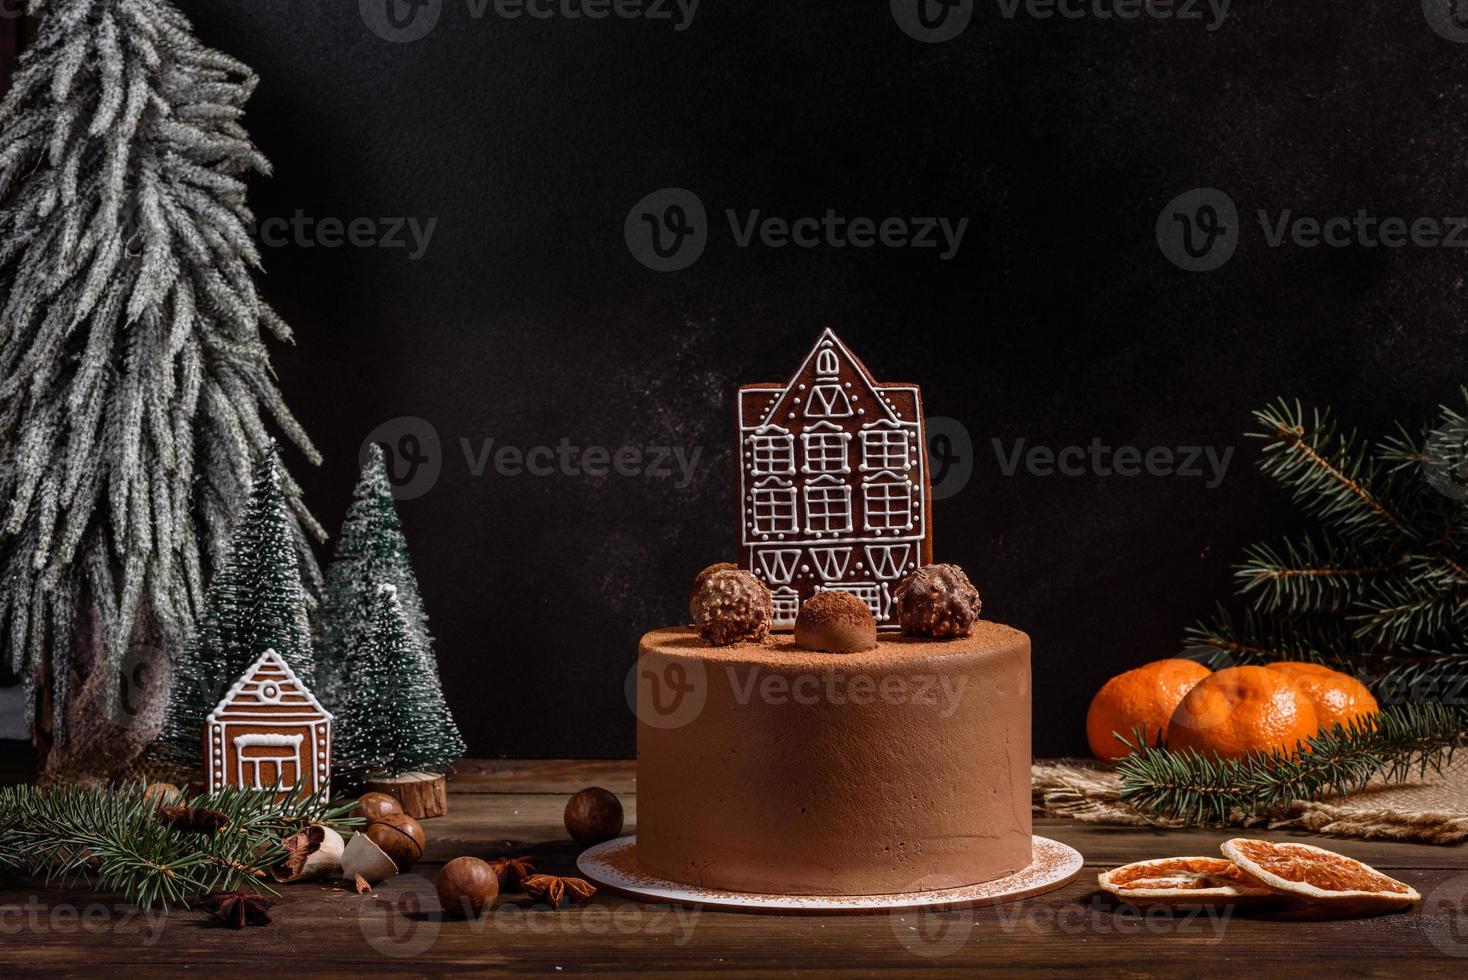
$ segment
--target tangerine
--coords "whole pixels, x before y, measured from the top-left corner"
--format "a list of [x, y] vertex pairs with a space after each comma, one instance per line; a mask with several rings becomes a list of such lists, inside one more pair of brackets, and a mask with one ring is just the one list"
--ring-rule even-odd
[[1120, 735], [1130, 740], [1134, 730], [1141, 730], [1144, 744], [1153, 744], [1160, 738], [1165, 739], [1169, 722], [1177, 706], [1192, 687], [1212, 672], [1197, 662], [1181, 659], [1164, 659], [1127, 671], [1108, 680], [1096, 694], [1089, 708], [1086, 721], [1088, 743], [1093, 754], [1103, 762], [1114, 763], [1131, 753], [1115, 736]]
[[1292, 753], [1300, 749], [1304, 740], [1316, 734], [1320, 726], [1311, 700], [1283, 673], [1255, 665], [1222, 669], [1203, 679], [1184, 696], [1171, 718], [1167, 732], [1167, 748], [1175, 750], [1193, 749], [1203, 755], [1237, 759], [1251, 753], [1277, 751]]
[[1269, 669], [1281, 673], [1292, 681], [1313, 704], [1321, 731], [1327, 731], [1335, 724], [1347, 725], [1353, 720], [1369, 718], [1379, 712], [1378, 704], [1366, 686], [1350, 675], [1313, 663], [1284, 661], [1265, 665]]

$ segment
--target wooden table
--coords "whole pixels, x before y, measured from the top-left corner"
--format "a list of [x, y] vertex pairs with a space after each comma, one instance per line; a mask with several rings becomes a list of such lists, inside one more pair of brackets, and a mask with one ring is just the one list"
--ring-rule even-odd
[[576, 851], [564, 837], [560, 818], [567, 795], [587, 785], [602, 785], [622, 797], [633, 829], [635, 786], [630, 762], [469, 762], [451, 784], [450, 815], [424, 823], [430, 843], [424, 864], [378, 887], [376, 897], [360, 897], [345, 888], [311, 884], [288, 887], [273, 909], [273, 925], [236, 932], [191, 911], [176, 911], [165, 918], [142, 916], [110, 897], [66, 890], [0, 889], [0, 974], [183, 973], [281, 978], [309, 973], [359, 977], [374, 973], [410, 976], [449, 970], [633, 973], [643, 976], [707, 971], [753, 976], [802, 972], [881, 976], [927, 971], [949, 975], [983, 969], [1043, 975], [1074, 968], [1096, 974], [1326, 977], [1417, 974], [1468, 975], [1468, 850], [1313, 838], [1413, 882], [1426, 898], [1419, 910], [1378, 918], [1320, 922], [1217, 913], [1144, 914], [1106, 899], [1094, 886], [1094, 870], [1144, 858], [1174, 854], [1216, 854], [1226, 832], [1174, 832], [1100, 828], [1049, 819], [1037, 821], [1037, 832], [1079, 848], [1088, 868], [1076, 882], [1046, 896], [995, 907], [933, 914], [777, 917], [650, 906], [600, 894], [585, 907], [554, 912], [514, 896], [477, 922], [441, 920], [431, 882], [439, 864], [458, 855], [544, 854], [553, 868], [571, 871]]

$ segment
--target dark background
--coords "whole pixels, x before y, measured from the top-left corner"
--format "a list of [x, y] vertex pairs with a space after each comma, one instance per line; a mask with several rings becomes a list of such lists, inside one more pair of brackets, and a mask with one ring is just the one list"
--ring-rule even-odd
[[[811, 3], [704, 0], [687, 31], [667, 21], [474, 18], [465, 0], [445, 0], [437, 28], [415, 43], [388, 43], [371, 32], [354, 2], [187, 0], [202, 39], [250, 63], [262, 78], [246, 122], [276, 171], [252, 196], [257, 216], [438, 219], [426, 255], [412, 262], [406, 249], [267, 247], [263, 290], [299, 334], [274, 356], [286, 396], [328, 459], [319, 470], [289, 458], [318, 516], [335, 531], [348, 500], [363, 439], [402, 416], [425, 419], [441, 441], [440, 475], [428, 492], [399, 504], [434, 631], [446, 690], [474, 756], [624, 756], [633, 753], [633, 719], [621, 692], [642, 630], [682, 621], [692, 574], [733, 554], [732, 393], [739, 383], [782, 379], [830, 323], [882, 379], [920, 381], [929, 415], [957, 418], [973, 440], [972, 480], [935, 508], [936, 556], [963, 564], [985, 596], [985, 613], [1034, 637], [1035, 754], [1084, 753], [1084, 708], [1106, 676], [1178, 651], [1181, 632], [1226, 594], [1240, 547], [1294, 526], [1287, 500], [1255, 471], [1249, 411], [1280, 394], [1327, 405], [1374, 435], [1396, 420], [1422, 422], [1465, 381], [1462, 250], [1268, 247], [1254, 212], [1438, 217], [1464, 213], [1468, 47], [1435, 34], [1416, 1], [1363, 6], [1239, 1], [1214, 33], [1201, 21], [1004, 18], [996, 0], [978, 3], [968, 30], [948, 43], [921, 44], [898, 29], [886, 1]], [[773, 215], [969, 216], [958, 257], [943, 263], [932, 250], [735, 247], [724, 209]], [[1222, 487], [1185, 477], [1003, 476], [991, 442], [1239, 447]], [[695, 480], [473, 475], [460, 444], [703, 447]], [[1226, 190], [1245, 221], [1237, 255], [1214, 273], [1185, 273], [1164, 257], [1153, 231], [1164, 204], [1193, 187]], [[635, 201], [670, 185], [697, 192], [713, 221], [707, 252], [682, 272], [653, 273], [628, 252], [622, 225]]]

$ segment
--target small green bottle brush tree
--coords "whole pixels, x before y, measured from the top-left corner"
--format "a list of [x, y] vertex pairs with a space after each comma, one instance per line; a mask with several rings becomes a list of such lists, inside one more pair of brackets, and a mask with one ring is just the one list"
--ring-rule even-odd
[[204, 720], [245, 669], [267, 649], [276, 650], [309, 689], [313, 683], [315, 672], [308, 618], [308, 598], [301, 576], [295, 533], [272, 445], [257, 469], [246, 506], [233, 531], [226, 557], [210, 582], [199, 627], [191, 641], [172, 658], [172, 683], [158, 753], [159, 761], [188, 773], [200, 768]]
[[[463, 755], [465, 746], [446, 704], [428, 653], [411, 627], [394, 585], [382, 584], [376, 592], [370, 614], [368, 637], [354, 652], [346, 667], [352, 692], [339, 717], [339, 736], [333, 748], [335, 772], [344, 785], [366, 785], [375, 789], [386, 779], [448, 768]], [[411, 798], [402, 800], [411, 813], [414, 808]]]
[[1357, 790], [1373, 779], [1395, 781], [1442, 766], [1466, 740], [1468, 683], [1468, 416], [1444, 406], [1433, 425], [1414, 433], [1403, 427], [1373, 445], [1337, 427], [1327, 411], [1307, 412], [1282, 400], [1255, 413], [1258, 429], [1248, 434], [1263, 441], [1262, 470], [1290, 491], [1296, 505], [1319, 526], [1281, 544], [1250, 547], [1234, 575], [1241, 609], [1222, 608], [1215, 619], [1188, 632], [1186, 654], [1215, 667], [1283, 661], [1311, 661], [1359, 676], [1386, 706], [1370, 721], [1317, 734], [1304, 753], [1221, 760], [1142, 745], [1118, 767], [1124, 799], [1143, 811], [1195, 823], [1220, 822], [1277, 805]]
[[326, 572], [321, 605], [316, 618], [317, 683], [315, 693], [326, 709], [339, 714], [344, 710], [356, 685], [348, 667], [354, 651], [363, 647], [371, 636], [370, 618], [380, 585], [393, 585], [411, 637], [427, 654], [427, 664], [437, 684], [436, 662], [432, 655], [433, 642], [402, 528], [392, 497], [392, 490], [381, 446], [373, 443], [369, 450]]
[[442, 815], [447, 809], [446, 785], [440, 773], [460, 758], [466, 748], [444, 698], [426, 615], [395, 506], [382, 449], [374, 443], [369, 450], [326, 575], [326, 584], [317, 618], [318, 686], [321, 702], [335, 714], [334, 774], [338, 784], [386, 792], [398, 798], [409, 814], [420, 818]]

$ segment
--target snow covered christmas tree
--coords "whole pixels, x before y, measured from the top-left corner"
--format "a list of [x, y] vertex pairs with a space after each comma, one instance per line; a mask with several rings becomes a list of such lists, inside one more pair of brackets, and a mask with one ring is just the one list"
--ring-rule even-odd
[[445, 812], [443, 781], [431, 773], [449, 767], [463, 755], [465, 745], [446, 704], [428, 654], [414, 634], [394, 585], [384, 583], [376, 590], [369, 614], [367, 641], [355, 649], [347, 667], [352, 694], [337, 719], [333, 759], [341, 785], [359, 784], [397, 796], [413, 816], [436, 816]]
[[239, 519], [226, 557], [210, 584], [201, 621], [194, 640], [173, 659], [173, 681], [161, 740], [167, 760], [196, 767], [205, 718], [241, 674], [267, 650], [275, 650], [308, 688], [314, 683], [315, 669], [307, 615], [307, 595], [301, 579], [296, 543], [273, 447], [259, 467], [244, 514]]
[[437, 668], [423, 605], [392, 495], [392, 490], [381, 446], [371, 445], [327, 570], [317, 623], [317, 695], [328, 710], [339, 713], [349, 700], [356, 680], [346, 672], [353, 651], [364, 647], [370, 636], [369, 618], [381, 584], [396, 586], [398, 600], [414, 643], [425, 651], [426, 667], [437, 685]]
[[[247, 231], [246, 176], [269, 170], [240, 122], [256, 79], [246, 66], [198, 43], [187, 20], [165, 0], [31, 0], [40, 27], [0, 108], [0, 444], [7, 449], [0, 463], [0, 628], [9, 665], [24, 680], [33, 731], [49, 748], [46, 773], [55, 780], [117, 775], [153, 740], [162, 713], [164, 661], [187, 641], [202, 603], [209, 569], [222, 558], [230, 529], [245, 502], [250, 467], [267, 445], [270, 420], [315, 462], [316, 452], [281, 400], [262, 333], [289, 341], [289, 327], [260, 299], [251, 276], [260, 259]], [[324, 538], [301, 504], [295, 482], [280, 474], [296, 542], [303, 527]], [[152, 675], [156, 682], [128, 690], [128, 717], [117, 717], [122, 679]]]

